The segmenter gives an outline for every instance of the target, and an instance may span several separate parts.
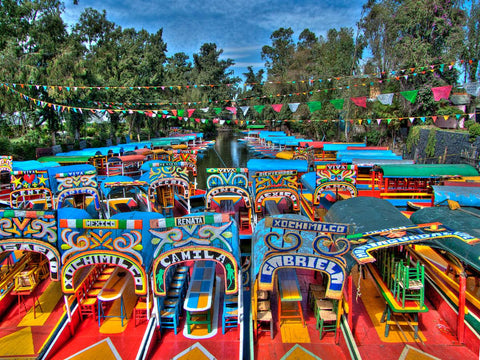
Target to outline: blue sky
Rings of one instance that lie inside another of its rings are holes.
[[[356,32],[356,24],[360,18],[363,1],[333,0],[322,1],[308,0],[179,0],[168,1],[148,0],[79,0],[79,5],[73,5],[73,0],[66,0],[64,19],[68,24],[76,23],[84,8],[90,7],[99,11],[106,10],[108,20],[125,28],[145,29],[153,34],[163,27],[163,40],[167,43],[168,57],[178,52],[184,52],[192,58],[192,53],[198,53],[201,46],[205,43],[215,43],[218,49],[223,49],[223,57],[233,59],[236,65],[233,69],[236,75],[241,77],[247,66],[252,66],[256,72],[265,65],[261,58],[261,48],[265,45],[271,45],[270,35],[277,29],[291,27],[294,32],[293,37],[295,41],[303,30],[307,28],[318,36],[323,35],[331,28],[352,27]]]

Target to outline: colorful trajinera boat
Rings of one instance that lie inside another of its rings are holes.
[[[220,358],[223,350],[217,346],[210,347],[203,342],[218,335],[241,359],[239,316],[243,309],[241,262],[237,225],[227,214],[200,213],[183,217],[164,217],[161,213],[132,211],[114,213],[107,219],[93,218],[85,208],[70,207],[74,203],[51,210],[2,210],[1,215],[0,245],[2,250],[2,323],[3,335],[0,341],[2,358],[34,357],[59,359],[109,356],[127,358],[143,358],[164,356],[169,348],[168,358],[173,358],[183,351],[203,351]],[[94,178],[76,172],[69,183],[83,184],[79,177],[87,177],[91,185]],[[182,336],[183,350],[171,345],[178,342],[176,335]],[[72,187],[68,190],[74,199],[81,187]],[[173,329],[173,334],[168,334],[166,329]],[[217,325],[221,322],[222,334]]]
[[[459,223],[453,229],[437,222],[415,225],[387,200],[367,197],[358,197],[334,203],[325,217],[325,222],[313,222],[299,215],[277,215],[263,219],[257,224],[252,244],[252,278],[254,282],[251,302],[255,339],[252,355],[256,358],[270,357],[292,359],[301,357],[316,358],[376,358],[380,356],[385,359],[412,358],[458,358],[473,359],[477,357],[480,344],[475,322],[468,308],[462,311],[455,308],[455,300],[462,308],[462,300],[468,297],[460,288],[458,296],[444,286],[438,291],[439,280],[433,277],[425,262],[415,255],[417,248],[436,247],[446,252],[451,242],[460,243],[464,250],[470,249],[475,254],[479,239],[466,228],[461,230]],[[450,261],[454,272],[460,268],[456,261]],[[467,261],[460,256],[459,262]]]

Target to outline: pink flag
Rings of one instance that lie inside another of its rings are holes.
[[[188,114],[188,117],[191,117],[193,113],[194,113],[196,109],[189,109],[187,110]]]
[[[452,88],[452,85],[448,85],[448,86],[437,87],[431,88],[432,92],[433,92],[434,98],[435,101],[439,101],[441,99],[448,99],[449,96]]]
[[[273,110],[277,112],[277,113],[281,111],[283,104],[272,104],[272,106]]]
[[[361,107],[366,108],[366,101],[367,97],[365,95],[364,97],[360,97],[350,98],[355,104],[356,105]]]
[[[233,114],[236,114],[237,110],[236,107],[226,107],[225,109],[229,111]]]

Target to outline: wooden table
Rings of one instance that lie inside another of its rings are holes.
[[[267,214],[270,215],[277,215],[281,214],[280,210],[275,200],[266,200],[265,203],[265,209]]]
[[[190,334],[190,325],[197,324],[207,324],[210,330],[211,328],[211,319],[210,312],[212,304],[213,290],[215,275],[215,261],[201,261],[195,263],[184,303],[184,308],[187,312],[187,321],[188,331]],[[204,313],[205,317],[201,317],[202,313]]]
[[[300,289],[295,269],[283,268],[278,270],[277,274],[279,294],[278,299],[278,312],[279,320],[290,318],[296,318],[301,320],[303,327],[305,324],[302,309],[302,302],[303,298]],[[293,308],[290,304],[294,305]]]
[[[231,215],[235,215],[235,208],[233,200],[229,199],[225,200],[221,200],[220,203],[220,207],[221,213],[223,213]]]
[[[101,323],[101,319],[109,317],[118,317],[116,316],[107,316],[103,314],[102,302],[114,301],[120,298],[120,313],[121,323],[123,327],[123,319],[126,318],[126,314],[123,296],[123,294],[127,286],[129,285],[131,278],[125,269],[118,267],[116,267],[114,271],[106,282],[97,296],[98,300],[98,318],[99,328]]]
[[[15,283],[14,287],[12,291],[12,295],[17,295],[18,301],[18,310],[20,315],[20,307],[21,303],[27,313],[26,298],[32,296],[33,302],[33,308],[34,320],[36,317],[36,310],[37,302],[41,311],[43,312],[43,310],[36,294],[36,288],[38,284],[37,279],[37,272],[39,269],[38,267],[34,267],[24,271],[22,271],[15,275]]]

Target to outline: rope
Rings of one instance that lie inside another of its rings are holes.
[[[361,297],[361,284],[362,270],[362,265],[359,265],[358,283],[357,286],[356,301],[358,304],[358,298]]]

